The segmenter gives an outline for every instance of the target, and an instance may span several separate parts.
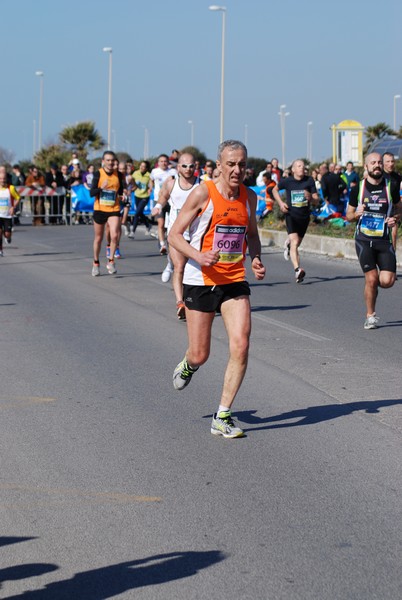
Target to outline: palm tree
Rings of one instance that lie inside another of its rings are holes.
[[[392,135],[395,133],[389,125],[384,122],[380,122],[375,125],[371,126],[367,126],[365,130],[365,134],[366,140],[363,152],[366,153],[368,149],[371,145],[376,139],[380,139],[386,135]]]
[[[60,141],[64,144],[71,146],[71,148],[76,150],[81,159],[85,160],[89,150],[100,150],[106,143],[105,141],[97,130],[93,121],[84,121],[78,123],[75,125],[66,126],[59,134]]]

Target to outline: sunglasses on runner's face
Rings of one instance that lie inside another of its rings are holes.
[[[195,167],[195,164],[193,163],[189,164],[181,164],[180,166],[185,169],[187,168],[192,169],[196,168]]]

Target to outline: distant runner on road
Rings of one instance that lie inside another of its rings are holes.
[[[100,276],[100,266],[99,257],[106,224],[108,222],[110,233],[110,254],[108,258],[107,268],[108,274],[114,274],[117,272],[114,261],[116,249],[119,241],[121,223],[120,208],[120,197],[123,193],[125,187],[125,183],[120,173],[113,167],[116,160],[114,152],[108,150],[103,153],[102,162],[102,167],[94,173],[90,193],[91,197],[95,197],[93,218],[94,232],[92,276]]]
[[[383,161],[381,155],[377,153],[371,153],[366,157],[365,162],[367,177],[351,190],[346,217],[349,221],[357,221],[355,237],[356,252],[365,277],[365,284],[364,295],[366,306],[366,319],[364,323],[364,329],[377,329],[379,318],[376,314],[376,301],[379,287],[388,288],[393,287],[396,276],[396,255],[391,239],[391,231],[397,224],[401,210],[399,188],[395,181],[385,179],[383,169]]]

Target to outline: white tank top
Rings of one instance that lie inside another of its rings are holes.
[[[169,198],[170,210],[168,214],[168,221],[167,228],[168,232],[169,232],[180,211],[183,206],[189,195],[193,190],[196,187],[200,184],[199,178],[196,178],[194,183],[192,187],[186,190],[182,189],[180,185],[179,178],[176,178]],[[184,237],[189,240],[186,235]]]
[[[11,218],[10,208],[12,207],[12,202],[10,189],[6,187],[0,189],[0,218]]]

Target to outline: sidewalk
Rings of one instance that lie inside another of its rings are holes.
[[[310,234],[306,234],[300,248],[301,252],[321,254],[333,257],[357,260],[355,248],[355,241],[352,239],[347,239],[335,238]],[[277,246],[283,249],[287,235],[286,231],[279,231],[263,229],[258,228],[261,241],[263,247]],[[397,263],[398,267],[402,267],[402,249],[397,250]]]

